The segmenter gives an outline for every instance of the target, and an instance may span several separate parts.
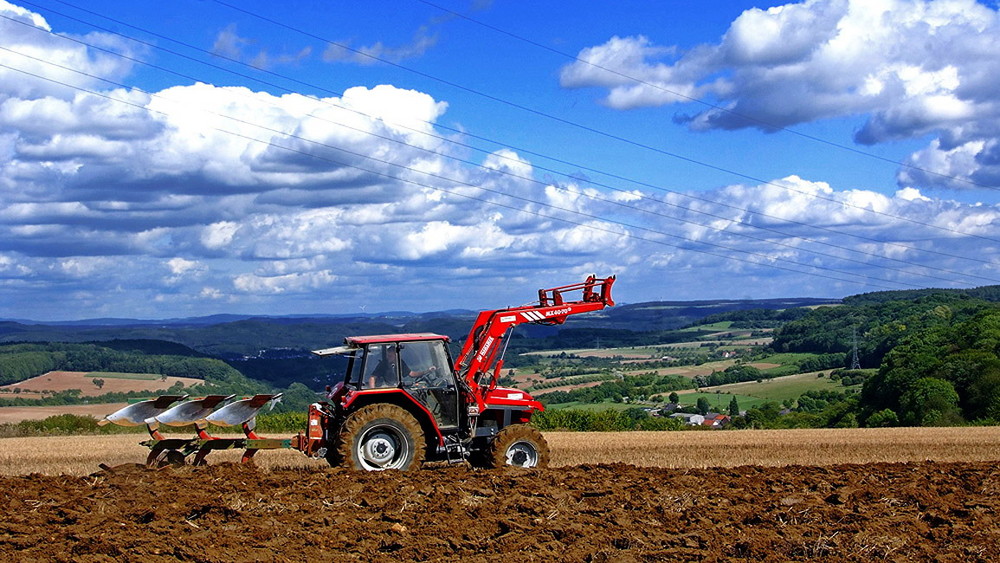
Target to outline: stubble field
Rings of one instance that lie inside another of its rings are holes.
[[[943,429],[825,430],[595,434],[546,433],[553,450],[553,467],[542,470],[472,470],[462,466],[436,466],[413,472],[359,473],[311,461],[294,452],[260,452],[257,468],[230,463],[233,454],[212,453],[209,466],[148,470],[134,465],[145,457],[137,436],[0,439],[0,493],[9,505],[0,524],[0,559],[58,561],[328,561],[373,560],[489,561],[513,556],[526,561],[795,560],[931,560],[992,561],[1000,559],[1000,428]],[[101,461],[116,467],[111,471],[96,470]]]
[[[149,374],[138,374],[95,372],[53,371],[17,383],[0,386],[0,392],[9,393],[8,397],[16,397],[26,399],[41,399],[48,394],[76,389],[81,391],[81,397],[91,397],[113,392],[118,393],[137,391],[152,393],[165,390],[176,384],[186,387],[203,383],[202,380],[186,377],[164,376]],[[101,382],[100,387],[94,383],[95,378]]]

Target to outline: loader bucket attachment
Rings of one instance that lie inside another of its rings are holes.
[[[151,419],[164,412],[173,404],[188,397],[187,395],[171,396],[163,396],[153,399],[139,402],[125,407],[107,416],[97,423],[102,426],[111,423],[122,426],[141,426]]]

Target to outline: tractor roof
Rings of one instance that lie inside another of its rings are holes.
[[[369,335],[370,336],[354,336],[345,338],[345,344],[342,346],[312,351],[314,355],[323,356],[349,354],[353,353],[362,347],[371,344],[440,340],[447,342],[451,340],[448,336],[431,333],[403,333],[401,334]]]
[[[353,336],[345,338],[345,343],[349,346],[361,346],[369,344],[399,342],[414,341],[442,340],[447,341],[451,340],[448,336],[431,333],[405,333],[401,334],[393,334],[362,336]]]

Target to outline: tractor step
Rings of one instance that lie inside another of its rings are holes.
[[[457,435],[447,435],[444,439],[444,444],[443,448],[446,461],[450,464],[463,463],[465,460],[465,448]]]

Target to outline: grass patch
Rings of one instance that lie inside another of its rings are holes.
[[[708,400],[711,412],[727,413],[731,399],[735,396],[739,405],[741,411],[760,406],[769,400],[742,394],[730,393],[723,392],[717,393],[713,392],[689,392],[691,393],[678,392],[680,405],[685,406],[695,406],[699,398],[704,398]]]
[[[817,357],[819,355],[812,353],[779,353],[777,354],[773,354],[759,360],[761,363],[770,363],[782,365],[797,365],[805,360]]]
[[[120,379],[129,380],[145,380],[143,381],[160,380],[165,376],[158,374],[148,374],[112,372],[88,372],[82,376],[88,378]]]
[[[647,408],[652,405],[648,405],[631,403],[618,403],[610,401],[598,403],[586,403],[574,401],[575,402],[559,403],[546,405],[546,409],[559,410],[578,410],[596,412],[607,410],[627,410],[633,408]]]
[[[842,392],[853,387],[845,387],[838,381],[833,381],[828,377],[818,378],[817,373],[829,373],[827,372],[811,372],[763,380],[763,382],[747,382],[724,385],[711,388],[711,390],[732,394],[736,393],[766,401],[782,402],[789,399],[794,400],[808,391],[819,390],[830,390]]]

